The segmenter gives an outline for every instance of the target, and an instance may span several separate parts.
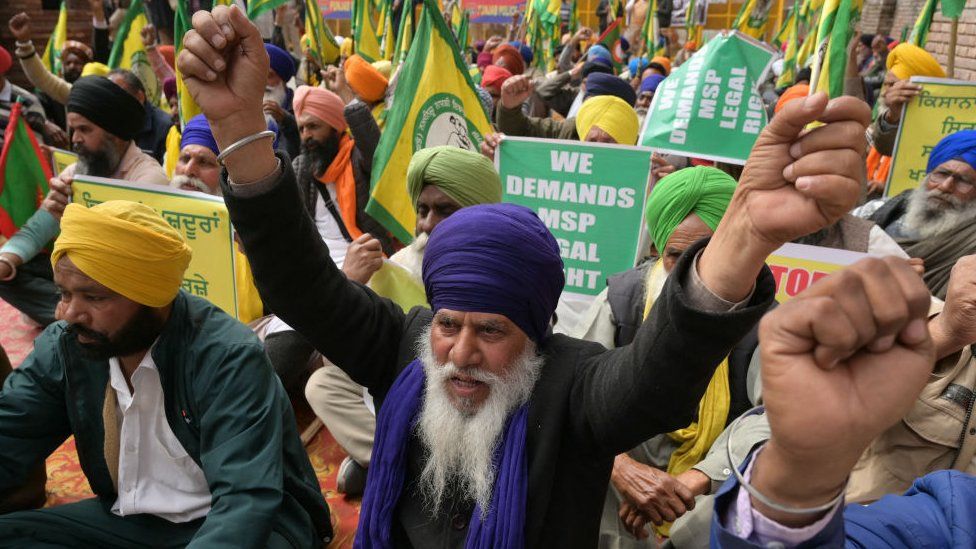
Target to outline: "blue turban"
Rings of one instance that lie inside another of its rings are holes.
[[[608,74],[596,72],[589,75],[585,80],[586,90],[583,101],[595,96],[608,95],[615,96],[623,100],[632,106],[636,103],[636,93],[628,82],[616,76]]]
[[[941,164],[951,160],[961,160],[976,169],[976,130],[962,130],[948,135],[941,139],[931,152],[927,166],[926,171],[931,172]]]
[[[666,77],[662,75],[658,74],[652,74],[642,80],[639,91],[642,93],[645,92],[656,92],[656,90],[660,84]]]
[[[544,340],[565,282],[559,248],[552,234],[532,210],[518,205],[501,203],[477,205],[463,208],[438,224],[432,233],[424,253],[422,274],[427,296],[433,310],[446,309],[504,315],[538,344]]]
[[[649,60],[645,57],[631,59],[628,66],[631,77],[639,77],[642,72],[649,66]]]
[[[602,59],[608,62],[612,62],[612,56],[609,50],[601,44],[595,44],[587,50],[586,57],[586,61],[592,61],[595,59]]]
[[[286,83],[295,75],[296,71],[295,62],[291,55],[279,47],[268,43],[263,44],[270,58],[270,68]]]
[[[534,54],[531,48],[520,41],[514,41],[509,43],[517,49],[528,67],[531,64],[534,58]]]
[[[180,150],[188,145],[201,145],[210,149],[216,154],[220,154],[207,119],[202,113],[193,117],[188,121],[183,129],[180,145]]]

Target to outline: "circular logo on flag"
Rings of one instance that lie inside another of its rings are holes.
[[[478,152],[483,138],[476,128],[464,114],[464,106],[460,99],[453,94],[445,93],[433,94],[421,107],[416,118],[413,146],[414,152],[421,149],[444,145],[454,146],[468,150]]]

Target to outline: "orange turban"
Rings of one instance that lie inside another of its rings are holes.
[[[175,68],[175,53],[173,45],[160,45],[156,47],[158,52],[159,52],[170,68]]]
[[[348,125],[344,117],[344,104],[341,98],[331,91],[321,88],[302,85],[296,89],[293,101],[293,108],[296,118],[300,117],[304,114],[309,114],[320,119],[340,133],[345,131]]]
[[[809,93],[810,87],[806,84],[799,84],[786,89],[777,102],[774,109],[774,113],[778,113],[787,103],[793,100],[805,98]]]
[[[364,101],[370,103],[375,103],[383,99],[389,82],[383,74],[358,54],[354,54],[345,61],[344,68],[346,80],[354,92]]]
[[[666,72],[666,76],[670,74],[672,68],[670,59],[666,57],[662,56],[656,56],[651,59],[651,63],[657,63],[661,65],[665,68]]]
[[[524,73],[525,69],[525,62],[518,49],[509,44],[504,44],[494,49],[492,53],[492,64],[497,65],[500,59],[504,60],[505,66],[503,67],[514,75],[519,75]]]
[[[485,68],[481,83],[483,88],[499,88],[499,90],[506,80],[513,76],[510,71],[502,67],[494,65],[491,65]]]

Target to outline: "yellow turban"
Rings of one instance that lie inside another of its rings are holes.
[[[170,225],[150,207],[140,203],[119,200],[104,202],[89,209],[77,204],[68,204],[61,221],[61,233],[55,244],[51,259],[54,266],[63,255],[68,254],[75,266],[88,276],[115,292],[135,302],[152,307],[163,307],[170,303],[177,295],[192,254],[182,235]]]
[[[392,72],[392,63],[387,60],[381,60],[372,63],[372,66],[378,70],[384,77],[388,79],[391,78]]]
[[[94,75],[99,76],[107,76],[111,70],[107,65],[99,62],[89,62],[84,65],[82,72],[82,76],[90,76]]]
[[[636,144],[639,130],[639,123],[637,115],[633,107],[623,100],[615,96],[604,95],[590,98],[585,101],[580,109],[576,118],[576,128],[580,140],[584,140],[594,126],[600,128],[616,140],[617,144],[630,145]]]
[[[945,72],[933,56],[923,49],[910,43],[902,43],[895,47],[887,56],[887,67],[897,78],[904,80],[913,76],[946,77]]]

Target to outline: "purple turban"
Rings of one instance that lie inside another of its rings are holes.
[[[177,88],[176,81],[175,77],[168,77],[163,81],[162,86],[164,95],[166,98],[168,100],[177,95]]]
[[[639,92],[656,92],[656,90],[660,84],[666,77],[662,75],[658,74],[652,74],[642,80],[640,87]]]
[[[944,136],[933,149],[930,154],[926,171],[931,172],[943,163],[952,160],[961,160],[976,169],[976,130],[964,130]]]
[[[188,145],[200,145],[208,148],[216,154],[220,154],[218,148],[207,120],[203,113],[195,116],[188,121],[183,129],[180,145],[181,150]]]
[[[296,69],[294,59],[288,52],[279,47],[269,43],[265,43],[264,45],[270,59],[270,68],[280,77],[282,81],[287,83],[296,73]]]
[[[201,114],[195,116],[189,120],[183,129],[180,145],[181,149],[188,145],[200,145],[208,148],[218,155],[219,151],[210,127],[205,115]],[[272,120],[268,120],[268,129],[274,132],[273,148],[277,150],[279,139],[279,129],[277,124]]]
[[[432,232],[424,254],[422,273],[427,296],[434,312],[443,308],[460,311],[500,314],[508,318],[537,343],[544,341],[565,281],[559,248],[552,234],[533,211],[522,206],[502,203],[476,205],[461,209],[439,224]]]

